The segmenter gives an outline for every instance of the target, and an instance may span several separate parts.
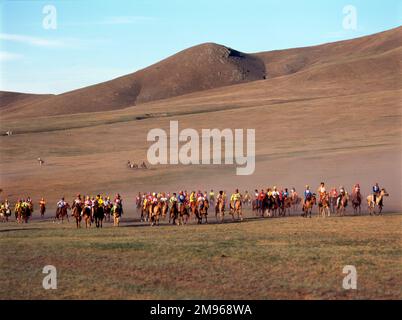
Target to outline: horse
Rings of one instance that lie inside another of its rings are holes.
[[[75,218],[76,224],[77,229],[81,227],[81,222],[82,218],[81,214],[83,209],[81,205],[75,203],[72,208],[72,212],[71,216]]]
[[[163,201],[162,204],[161,211],[162,219],[165,220],[166,218],[167,213],[169,208],[168,203],[167,201]]]
[[[311,218],[312,211],[313,207],[316,203],[316,196],[314,193],[311,197],[311,198],[306,199],[302,209],[303,211],[302,216],[306,218],[309,216]]]
[[[183,204],[179,204],[179,209],[178,207],[179,215],[179,222],[182,224],[187,224],[187,223],[189,219],[189,212],[188,207],[186,203],[181,203]]]
[[[108,222],[112,221],[111,220],[111,218],[112,204],[110,203],[106,204],[108,205],[104,205],[104,210],[105,220]]]
[[[177,201],[173,201],[169,210],[169,225],[172,220],[172,224],[175,224],[180,225],[181,221],[182,223],[181,219],[177,219],[179,218],[179,213],[177,205]]]
[[[242,212],[242,204],[241,200],[237,200],[233,201],[230,201],[230,214],[232,215],[232,219],[234,222],[235,218],[235,214],[237,214],[238,220],[243,221]]]
[[[56,218],[58,221],[62,220],[62,223],[64,223],[64,218],[66,218],[69,223],[68,213],[68,209],[71,209],[70,205],[67,203],[62,207],[58,207],[56,210],[56,214],[53,222],[55,222]]]
[[[122,208],[121,204],[114,204],[112,210],[114,222],[113,226],[114,225],[115,227],[119,227],[121,215],[122,215]]]
[[[274,214],[275,200],[273,196],[266,193],[262,201],[261,202],[261,207],[262,217],[272,217]]]
[[[282,210],[283,216],[286,216],[286,212],[288,212],[288,216],[292,215],[291,214],[292,201],[291,198],[287,197],[285,197],[282,202]]]
[[[130,169],[138,169],[138,165],[134,163],[130,163],[132,162],[130,161],[127,162],[127,167]]]
[[[151,204],[151,202],[146,199],[144,199],[142,204],[141,207],[141,221],[148,222],[149,218],[149,207]]]
[[[1,221],[4,222],[8,222],[8,219],[11,215],[11,210],[9,206],[9,205],[4,204],[1,206],[0,213]]]
[[[257,215],[258,215],[258,214],[260,210],[259,202],[258,199],[254,199],[251,204],[253,213],[255,211]]]
[[[299,205],[301,202],[301,197],[299,197],[296,193],[292,193],[291,198],[290,196],[291,201],[291,205],[293,210],[293,212],[297,212]]]
[[[371,195],[367,196],[368,209],[371,216],[372,214],[376,215],[375,206],[377,205],[379,209],[378,215],[381,215],[383,208],[384,204],[383,201],[384,197],[388,197],[389,195],[385,189],[383,188],[382,188],[379,195],[376,198],[375,203],[373,195]]]
[[[83,209],[82,214],[82,218],[83,218],[85,222],[85,226],[86,228],[91,227],[92,219],[91,212],[91,208],[86,206]]]
[[[218,221],[218,213],[219,215],[221,224],[224,220],[225,204],[225,203],[222,197],[221,197],[219,198],[218,198],[216,203],[215,210],[215,216]]]
[[[105,216],[104,212],[104,208],[103,205],[96,204],[94,207],[94,212],[93,217],[94,215],[95,224],[97,228],[102,228],[103,226],[103,221]]]
[[[342,196],[342,194],[338,196],[337,203],[337,211],[336,211],[338,215],[343,216],[345,215],[347,204],[348,206],[349,195],[345,192]]]
[[[44,203],[40,203],[40,212],[41,218],[45,218],[44,217],[46,211],[46,207]]]
[[[320,194],[319,204],[318,202],[319,217],[320,215],[323,217],[330,216],[330,209],[329,194],[325,192],[326,193]]]
[[[191,203],[190,201],[190,213],[194,218],[194,220],[198,219],[199,213],[198,207],[196,201],[192,201]]]
[[[209,206],[209,203],[207,199],[204,199],[204,200],[197,202],[198,210],[198,223],[202,225],[202,221],[204,217],[206,225],[208,222],[207,218]]]
[[[330,212],[334,214],[336,213],[337,203],[337,196],[335,196],[331,194],[330,194],[329,198]]]
[[[157,202],[157,203],[150,206],[149,215],[149,221],[151,226],[155,225],[159,225],[159,221],[161,213],[162,208],[162,204],[159,202]]]
[[[141,196],[137,196],[135,204],[136,206],[136,208],[137,214],[141,209],[143,201]]]
[[[352,194],[351,201],[355,216],[357,214],[361,215],[361,206],[362,198],[360,192],[353,192]]]
[[[242,204],[245,206],[250,206],[252,202],[252,200],[250,194],[247,192],[242,198]]]

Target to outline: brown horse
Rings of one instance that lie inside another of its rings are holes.
[[[189,219],[189,211],[188,207],[186,203],[182,203],[184,204],[179,205],[179,220],[181,224],[187,224]]]
[[[326,192],[320,194],[319,204],[318,202],[319,217],[320,215],[323,217],[330,216],[330,211],[329,194]]]
[[[335,196],[331,194],[329,197],[330,211],[330,212],[334,214],[336,213],[337,203],[337,196]]]
[[[73,216],[76,222],[76,225],[77,229],[81,227],[81,219],[82,221],[81,213],[83,208],[81,207],[83,206],[75,203],[73,206],[72,211],[72,218]]]
[[[105,221],[110,222],[111,220],[111,218],[112,204],[110,203],[106,205],[104,205],[104,209]]]
[[[112,209],[113,217],[114,227],[119,227],[121,216],[123,212],[123,209],[121,204],[114,204]]]
[[[338,197],[337,204],[337,214],[340,216],[344,216],[346,212],[346,208],[348,204],[349,199],[349,195],[345,192],[346,193],[342,194]]]
[[[150,206],[149,214],[149,218],[150,224],[151,226],[158,225],[159,225],[159,221],[162,209],[162,204],[159,202],[157,202],[157,203]]]
[[[168,203],[167,201],[163,201],[162,204],[161,211],[162,219],[165,220],[167,215],[168,210],[169,208]]]
[[[198,206],[196,201],[191,201],[190,204],[190,212],[191,216],[195,219],[194,220],[200,219],[197,217],[199,217],[199,213]]]
[[[68,213],[68,209],[71,209],[70,205],[67,203],[62,207],[61,208],[59,207],[57,208],[56,213],[54,220],[55,222],[56,218],[59,222],[61,218],[62,223],[64,223],[64,219],[66,218],[69,223]]]
[[[286,215],[287,212],[289,217],[291,215],[292,199],[288,197],[286,197],[282,202],[282,210],[283,216],[287,216]]]
[[[91,208],[86,206],[83,208],[82,215],[82,219],[84,219],[86,228],[90,228],[91,227],[92,219],[91,212]]]
[[[169,225],[172,220],[172,224],[175,224],[180,225],[181,219],[179,219],[179,213],[177,205],[177,201],[173,201],[169,210]]]
[[[40,203],[40,212],[41,218],[43,218],[45,214],[46,210],[46,205],[44,203]]]
[[[292,193],[291,198],[290,196],[291,201],[291,205],[293,209],[293,212],[297,212],[299,206],[301,202],[301,198],[295,193]]]
[[[302,216],[306,218],[309,216],[311,218],[313,206],[316,204],[316,196],[317,195],[313,194],[310,199],[306,199],[304,204],[303,207],[303,212]]]
[[[218,199],[215,208],[215,216],[218,221],[218,215],[219,213],[220,222],[223,223],[224,219],[225,207],[225,203],[223,198],[221,197],[219,198]]]
[[[352,194],[351,201],[355,216],[357,214],[361,215],[361,206],[362,198],[360,192],[353,192]]]
[[[379,210],[378,215],[381,215],[383,208],[384,204],[383,201],[384,197],[388,197],[389,195],[385,189],[381,189],[380,194],[377,196],[375,202],[373,195],[369,195],[367,198],[368,208],[370,215],[374,214],[376,215],[375,207],[378,206]]]
[[[242,204],[240,200],[235,200],[237,201],[231,201],[230,204],[230,214],[232,215],[232,219],[234,222],[235,218],[235,214],[237,214],[238,220],[243,221],[242,212]]]
[[[250,206],[252,204],[252,200],[251,195],[247,192],[242,198],[242,204],[245,206]]]
[[[151,202],[146,199],[144,199],[142,204],[141,207],[141,221],[148,222],[149,218],[149,207],[151,204]]]
[[[205,198],[204,200],[199,202],[197,200],[198,212],[198,223],[201,224],[202,224],[203,217],[205,220],[206,225],[208,222],[207,218],[208,214],[209,204],[208,200]]]
[[[104,213],[104,209],[103,205],[99,205],[97,202],[96,205],[94,207],[94,212],[93,217],[94,215],[95,224],[97,228],[101,228],[103,227]]]

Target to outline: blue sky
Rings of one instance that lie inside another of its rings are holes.
[[[111,79],[141,69],[183,49],[204,42],[214,42],[226,45],[245,52],[254,52],[313,45],[353,38],[387,30],[402,25],[402,0],[325,0],[245,0],[241,1],[215,0],[192,1],[188,0],[143,0],[121,1],[102,0],[92,1],[2,1],[0,8],[0,90],[40,93],[60,93]],[[43,23],[50,12],[42,13],[45,5],[52,5],[56,10],[56,29],[44,28]],[[344,20],[350,16],[350,11],[344,13],[342,9],[351,4],[356,10],[356,28],[344,28]]]

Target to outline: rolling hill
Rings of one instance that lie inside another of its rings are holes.
[[[289,86],[299,87],[306,81],[328,82],[344,90],[346,82],[359,81],[366,83],[365,90],[371,91],[370,84],[386,89],[400,88],[402,45],[402,27],[356,39],[310,47],[246,54],[218,44],[208,43],[189,48],[151,66],[131,74],[102,83],[58,95],[28,95],[16,93],[1,93],[0,115],[5,119],[23,115],[31,117],[115,110],[146,103],[203,91],[258,81],[258,85],[262,88],[273,87],[284,82]],[[266,91],[267,97],[275,93],[272,91]]]

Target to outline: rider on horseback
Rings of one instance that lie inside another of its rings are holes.
[[[312,197],[312,193],[310,189],[309,190],[309,185],[306,185],[306,188],[304,192],[304,201],[303,205],[305,205],[306,201],[311,199]]]
[[[353,193],[358,194],[360,193],[360,185],[359,184],[355,184],[353,189]]]
[[[185,204],[186,198],[183,192],[184,191],[180,191],[179,193],[178,202],[178,207],[179,205],[178,209],[180,210],[181,206]]]
[[[340,208],[341,200],[346,194],[345,188],[342,185],[339,189],[339,194],[337,198],[337,206],[338,210]]]
[[[378,183],[376,183],[372,188],[373,201],[375,205],[376,203],[377,196],[381,195],[380,194],[380,188]]]
[[[209,194],[209,201],[213,204],[215,200],[215,194],[213,190],[212,188]]]
[[[102,207],[104,202],[102,196],[98,194],[96,198],[97,203],[99,207]]]
[[[79,194],[77,194],[76,198],[73,202],[72,208],[74,208],[76,206],[80,206],[82,202],[81,195]]]
[[[45,206],[46,204],[46,202],[44,198],[42,197],[40,201],[39,202],[40,207],[41,206]]]
[[[176,193],[172,193],[174,194],[170,197],[169,201],[172,206],[175,202],[176,204],[178,200],[176,196]]]
[[[194,190],[190,195],[190,206],[191,204],[196,202],[196,195]]]
[[[60,199],[57,203],[57,207],[60,209],[63,208],[66,204],[65,199],[64,201],[64,197],[62,197],[61,200]]]

